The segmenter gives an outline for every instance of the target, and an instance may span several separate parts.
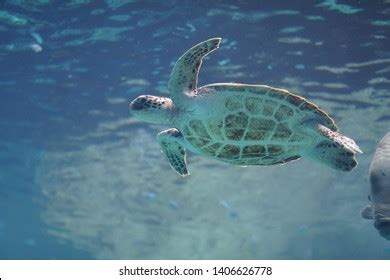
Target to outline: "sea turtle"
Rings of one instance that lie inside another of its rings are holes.
[[[186,163],[186,148],[200,155],[236,165],[244,166],[251,165],[273,165],[282,164],[298,159],[303,156],[325,164],[337,170],[350,171],[357,165],[354,154],[361,151],[354,141],[340,134],[333,120],[317,106],[303,98],[286,90],[264,85],[255,85],[231,83],[220,83],[197,87],[199,69],[205,56],[219,47],[222,38],[213,38],[196,45],[183,54],[176,63],[171,73],[168,88],[172,98],[145,95],[139,96],[130,103],[130,111],[138,119],[152,123],[170,125],[174,127],[161,132],[157,135],[158,141],[172,168],[183,176],[189,175]]]
[[[374,226],[379,232],[381,236],[390,241],[390,131],[383,138],[379,144],[374,155],[370,166],[369,173],[370,181],[371,185],[369,199],[371,204],[362,209],[362,218],[374,220]]]

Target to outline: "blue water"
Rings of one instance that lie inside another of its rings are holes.
[[[390,5],[388,1],[281,1],[178,1],[107,0],[103,1],[1,0],[0,8],[0,259],[331,259],[390,259],[390,244],[377,233],[371,222],[360,218],[360,210],[367,204],[369,162],[380,139],[390,128],[390,51],[389,47]],[[167,127],[141,123],[130,117],[128,109],[129,101],[141,94],[169,96],[167,85],[171,69],[180,55],[192,46],[211,37],[223,37],[221,48],[206,59],[200,73],[199,85],[217,82],[235,82],[271,85],[288,89],[315,102],[333,117],[344,134],[354,139],[365,153],[358,155],[359,166],[351,172],[342,173],[303,159],[283,166],[240,168],[192,155],[188,158],[191,177],[181,178],[171,169],[160,151],[154,135]]]

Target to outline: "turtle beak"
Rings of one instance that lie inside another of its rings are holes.
[[[172,101],[170,99],[166,98],[147,95],[142,95],[133,100],[130,104],[130,114],[135,118],[139,120],[151,123],[158,124],[162,124],[169,123],[169,119],[171,114]]]
[[[139,96],[130,103],[130,112],[140,111],[141,110],[145,109],[145,104],[147,100],[146,96]]]
[[[140,102],[137,102],[137,100],[133,100],[130,104],[130,111],[135,111],[140,110],[144,107],[143,106]]]

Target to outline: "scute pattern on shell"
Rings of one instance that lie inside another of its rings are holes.
[[[280,164],[300,158],[297,152],[300,144],[306,138],[290,126],[295,115],[304,114],[308,112],[318,115],[327,127],[337,131],[334,121],[314,104],[299,96],[292,94],[285,90],[265,86],[261,87],[247,86],[240,87],[236,85],[230,91],[237,93],[248,90],[252,93],[258,92],[258,96],[251,94],[231,94],[225,92],[224,105],[226,113],[220,117],[216,116],[203,121],[197,120],[191,120],[183,130],[188,142],[207,155],[238,165],[265,165]],[[215,84],[207,87],[219,91],[228,91],[230,86]]]
[[[261,113],[265,116],[273,116],[275,110],[279,110],[277,117],[288,119],[294,110],[305,111],[309,111],[317,115],[325,121],[324,125],[334,131],[339,131],[334,121],[327,113],[322,110],[315,104],[302,97],[283,89],[275,88],[268,86],[248,85],[244,84],[237,86],[239,84],[228,85],[230,84],[213,84],[206,87],[218,91],[244,92],[245,91],[259,95],[259,97],[253,97],[253,95],[240,99],[246,99],[240,102],[237,96],[232,97],[232,100],[226,99],[226,106],[228,109],[235,110],[242,109],[238,106],[244,106],[248,114],[257,114]],[[240,104],[234,108],[233,104]],[[231,101],[235,99],[235,103]],[[278,108],[279,104],[282,108]]]

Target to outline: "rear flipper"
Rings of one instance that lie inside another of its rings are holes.
[[[324,139],[317,144],[313,150],[311,157],[319,161],[324,164],[329,166],[334,169],[344,171],[349,171],[357,166],[357,162],[355,158],[355,153],[362,153],[362,152],[355,142],[351,139],[337,132],[331,130],[322,125],[318,125],[317,129]]]
[[[345,149],[351,151],[349,152],[358,153],[362,153],[361,149],[358,146],[353,140],[345,136],[344,136],[338,132],[333,131],[322,125],[318,125],[318,129],[321,134],[326,138],[335,143],[341,146]]]
[[[180,131],[174,128],[172,128],[161,132],[156,136],[161,147],[162,151],[166,156],[169,162],[171,167],[177,171],[181,176],[188,176],[189,174],[186,163],[186,152],[185,148],[183,144],[183,137]]]

